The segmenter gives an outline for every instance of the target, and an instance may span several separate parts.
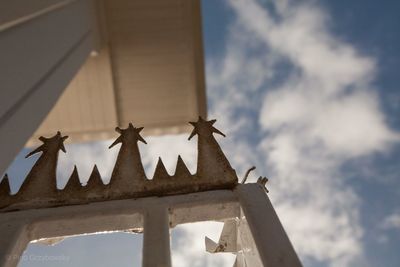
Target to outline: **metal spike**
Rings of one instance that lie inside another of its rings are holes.
[[[161,158],[159,157],[155,170],[154,177],[153,175],[153,180],[161,179],[169,177],[169,175],[163,163]]]
[[[222,135],[224,137],[226,137],[226,135],[214,127],[210,128],[212,129],[212,132]]]
[[[188,140],[192,140],[190,139],[193,138],[196,134],[197,133],[196,129],[193,129],[193,130],[190,135],[188,139]]]
[[[25,158],[27,158],[35,154],[43,151],[44,145],[42,145],[40,146],[26,155]]]
[[[138,140],[144,143],[144,144],[148,144],[147,143],[139,133],[138,134]]]
[[[63,190],[68,189],[68,190],[72,188],[70,187],[77,187],[77,186],[82,187],[82,185],[79,178],[79,174],[76,165],[74,165],[74,168]],[[74,189],[76,188],[73,188]]]
[[[96,187],[94,186],[104,185],[104,184],[101,177],[100,173],[96,164],[95,164],[87,182],[87,183],[85,187],[89,189],[90,191],[90,187]]]
[[[6,173],[3,177],[2,181],[0,183],[0,196],[5,193],[9,195],[11,193],[11,189],[10,187],[8,174]]]
[[[65,147],[63,143],[61,143],[60,148],[65,154],[66,152],[66,151]]]
[[[109,146],[109,150],[110,149],[116,145],[116,144],[121,143],[122,143],[122,137],[120,136]]]
[[[186,165],[182,159],[180,155],[178,155],[178,158],[176,167],[174,177],[185,178],[183,177],[191,176],[191,174],[189,170]]]
[[[38,139],[43,142],[45,142],[49,140],[51,138],[47,138],[43,136],[40,136]]]
[[[108,148],[114,147],[117,143],[125,143],[120,148],[109,185],[104,185],[96,164],[94,166],[86,186],[82,187],[76,166],[75,166],[70,178],[63,191],[58,191],[55,180],[58,150],[65,151],[64,141],[69,136],[62,136],[60,132],[51,138],[39,137],[43,144],[35,149],[26,156],[28,157],[39,152],[43,152],[28,175],[16,196],[10,196],[13,200],[11,205],[17,205],[35,199],[35,208],[50,207],[56,205],[67,205],[123,198],[190,193],[219,188],[233,188],[237,183],[237,176],[211,132],[225,136],[222,132],[212,126],[217,120],[206,121],[200,116],[197,122],[189,122],[194,128],[190,135],[189,140],[200,133],[199,137],[197,170],[196,174],[191,174],[182,158],[178,156],[174,176],[169,175],[161,158],[159,158],[154,172],[153,180],[148,180],[145,173],[136,141],[147,143],[140,134],[144,127],[135,128],[131,122],[127,129],[114,128],[120,134]],[[7,204],[5,199],[0,199],[0,208]],[[261,179],[259,183],[265,184],[265,179]]]

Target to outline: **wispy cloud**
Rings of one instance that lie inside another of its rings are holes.
[[[68,180],[73,170],[74,166],[77,166],[78,172],[82,183],[86,183],[92,171],[95,164],[96,164],[103,179],[107,183],[109,182],[118,151],[117,147],[113,149],[108,149],[108,147],[112,142],[110,139],[109,141],[105,141],[76,144],[70,144],[66,145],[67,154],[59,153],[59,159],[57,171],[58,187],[63,188]]]
[[[382,226],[383,229],[395,229],[400,230],[400,212],[394,212],[383,219]]]
[[[285,226],[297,250],[305,262],[312,261],[324,262],[332,266],[349,266],[353,260],[362,255],[363,247],[361,241],[363,229],[359,219],[360,199],[347,182],[346,175],[340,172],[340,168],[347,160],[388,150],[390,145],[399,140],[399,136],[388,127],[372,84],[376,70],[374,58],[359,54],[356,48],[334,36],[329,30],[329,23],[334,23],[326,12],[313,2],[285,1],[268,2],[270,9],[254,0],[232,0],[227,2],[238,16],[231,26],[226,47],[226,55],[210,60],[207,70],[212,105],[211,110],[213,116],[222,118],[222,128],[231,129],[230,141],[225,146],[237,166],[250,166],[255,163],[266,173],[271,176],[271,197]]]
[[[206,236],[214,240],[218,240],[224,223],[218,222],[199,222],[197,223],[184,224],[176,227],[172,232],[172,256],[173,266],[178,267],[183,267],[187,266],[198,267],[210,266],[231,267],[235,260],[235,255],[228,253],[221,253],[211,254],[205,251],[204,238]]]

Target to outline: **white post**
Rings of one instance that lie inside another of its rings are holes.
[[[246,218],[260,257],[264,267],[302,267],[301,263],[285,231],[273,207],[267,195],[262,187],[257,184],[248,184],[244,185],[239,185],[236,190],[240,204]]]
[[[17,266],[25,249],[27,245],[30,241],[28,235],[27,227],[26,222],[22,221],[13,220],[9,220],[2,218],[0,220],[0,266],[7,267],[13,267]]]
[[[149,206],[145,212],[144,217],[144,226],[143,249],[143,267],[171,267],[170,242],[169,220],[169,216],[167,207],[161,206]]]

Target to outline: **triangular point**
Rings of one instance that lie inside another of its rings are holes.
[[[10,187],[8,174],[5,174],[3,177],[2,181],[0,183],[0,195],[9,194],[11,193],[11,191]]]
[[[70,176],[68,181],[63,190],[67,189],[70,190],[82,188],[82,184],[80,180],[78,171],[76,165],[75,165],[73,170]]]
[[[153,175],[153,180],[158,179],[168,178],[169,176],[168,172],[167,172],[165,167],[160,157],[159,157],[155,170],[154,177]]]
[[[191,176],[191,174],[189,170],[183,160],[179,154],[178,157],[175,173],[174,176],[177,177],[184,177]]]
[[[86,185],[86,187],[90,187],[99,186],[99,185],[103,186],[104,184],[103,182],[100,174],[96,164],[94,166],[91,174]]]

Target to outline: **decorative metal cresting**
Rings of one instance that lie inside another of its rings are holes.
[[[100,174],[95,164],[86,186],[82,186],[76,165],[65,187],[59,190],[56,184],[56,172],[59,150],[66,152],[63,143],[68,137],[63,135],[59,132],[51,138],[39,137],[43,144],[28,154],[27,157],[40,152],[42,153],[27,176],[18,192],[14,195],[10,194],[9,178],[6,173],[0,184],[0,211],[7,211],[81,204],[100,201],[133,198],[149,196],[159,196],[189,193],[219,189],[229,189],[235,187],[238,182],[237,176],[213,135],[215,133],[226,136],[213,126],[216,120],[207,121],[199,117],[198,122],[190,122],[194,128],[188,139],[198,134],[198,153],[197,170],[195,174],[190,173],[182,158],[178,156],[175,174],[171,176],[167,172],[160,157],[152,180],[147,178],[141,159],[138,143],[140,141],[147,144],[140,134],[143,127],[136,128],[130,123],[127,129],[115,128],[120,135],[108,148],[112,148],[117,144],[121,143],[121,145],[109,184],[103,184]]]

